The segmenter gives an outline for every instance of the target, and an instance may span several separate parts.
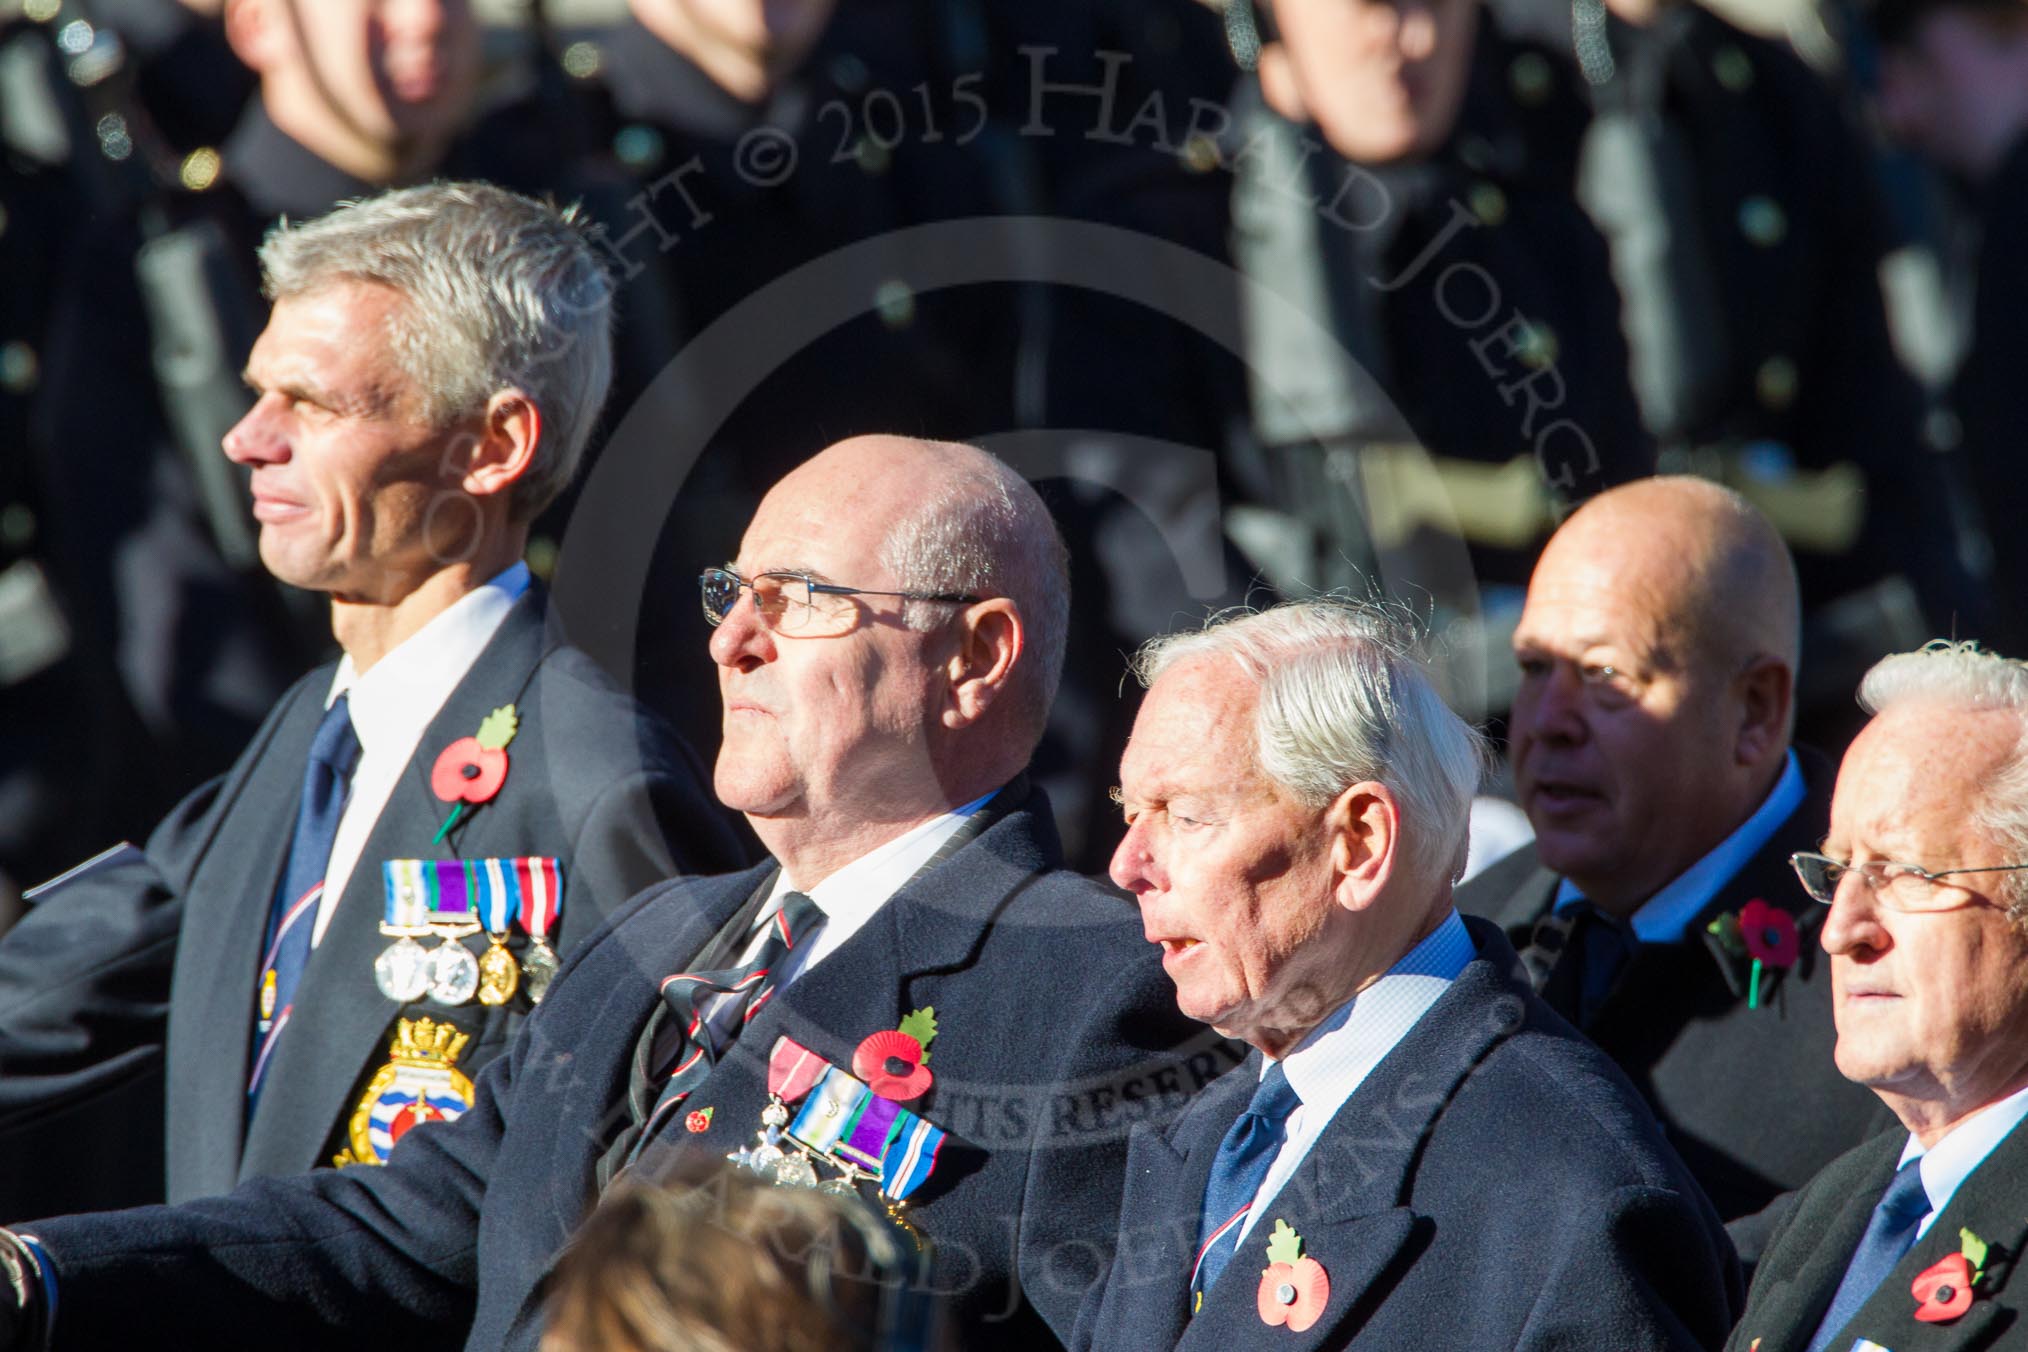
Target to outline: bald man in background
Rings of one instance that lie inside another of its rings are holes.
[[[1886,1125],[1878,1102],[1835,1073],[1828,965],[1816,942],[1824,911],[1804,894],[1786,862],[1792,853],[1817,849],[1827,828],[1832,768],[1823,755],[1791,745],[1800,612],[1794,564],[1774,527],[1736,493],[1700,479],[1658,476],[1605,492],[1574,513],[1551,539],[1534,571],[1513,646],[1521,677],[1508,732],[1515,782],[1537,839],[1458,889],[1458,909],[1502,923],[1547,1001],[1609,1052],[1647,1095],[1678,1151],[1727,1221],[1753,1215]],[[1734,1226],[1743,1259],[1752,1261],[1761,1226]]]

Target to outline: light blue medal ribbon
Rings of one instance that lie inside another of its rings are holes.
[[[930,1177],[947,1133],[924,1118],[878,1095],[847,1071],[834,1066],[827,1069],[788,1128],[789,1136],[825,1159],[853,1166],[879,1183],[883,1194],[895,1202],[905,1200]]]
[[[898,1202],[905,1200],[930,1177],[946,1133],[923,1118],[905,1110],[898,1116],[897,1129],[884,1156],[880,1172],[881,1192],[892,1200]]]
[[[490,935],[505,936],[518,912],[520,900],[511,870],[505,866],[505,861],[495,858],[471,862],[473,900],[481,925]]]

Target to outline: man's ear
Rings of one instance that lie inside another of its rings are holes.
[[[223,14],[225,34],[232,52],[242,64],[258,74],[266,71],[276,63],[278,44],[287,40],[277,26],[284,21],[270,11],[270,0],[225,0]]]
[[[1769,755],[1786,747],[1794,692],[1792,670],[1778,658],[1764,655],[1755,658],[1734,680],[1733,687],[1738,703],[1739,724],[1736,736],[1735,761],[1742,766],[1763,764]]]
[[[1025,651],[1025,629],[1017,606],[1010,598],[996,597],[968,605],[958,621],[958,645],[945,666],[952,693],[943,715],[944,726],[956,729],[975,723],[1006,690],[1017,662]]]
[[[461,473],[461,488],[478,498],[504,493],[523,478],[532,467],[542,436],[542,418],[533,400],[517,389],[498,391],[489,401],[467,459],[458,469]]]
[[[1355,911],[1363,910],[1377,899],[1398,867],[1401,821],[1398,803],[1390,789],[1376,781],[1363,781],[1346,788],[1325,811],[1324,826],[1330,845],[1335,895],[1340,905]]]
[[[1272,110],[1283,118],[1299,125],[1308,123],[1309,117],[1285,44],[1276,40],[1263,46],[1258,57],[1256,71],[1265,101]]]

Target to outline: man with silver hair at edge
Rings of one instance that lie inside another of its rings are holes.
[[[24,1178],[49,1134],[75,1131],[114,1093],[144,1077],[164,1077],[167,1116],[114,1124],[108,1136],[153,1159],[170,1201],[222,1193],[244,1179],[332,1165],[379,1166],[398,1136],[441,1129],[472,1106],[473,1080],[538,1001],[561,953],[634,892],[673,873],[734,867],[740,853],[690,750],[558,633],[523,556],[530,521],[569,481],[598,415],[611,374],[611,284],[579,228],[553,208],[484,184],[442,183],[381,194],[271,233],[259,255],[273,312],[245,367],[254,406],[224,438],[224,455],[248,470],[262,563],[279,581],[328,595],[340,660],[310,672],[279,701],[231,770],[182,802],[142,844],[114,847],[36,891],[28,916],[0,942],[0,1152]],[[37,1180],[34,1206],[91,1207],[90,1178]],[[0,1215],[20,1216],[26,1191],[0,1185]]]
[[[1803,890],[1829,910],[1819,940],[1830,960],[1838,1072],[1871,1089],[1899,1120],[1896,1126],[1830,1163],[1801,1190],[1766,1246],[1730,1349],[1963,1349],[2019,1346],[2028,1289],[2014,1279],[2028,1233],[2028,983],[2028,666],[1962,643],[1939,642],[1881,660],[1861,683],[1860,703],[1873,715],[1842,760],[1823,845],[1792,859]]]
[[[1466,856],[1468,808],[1487,755],[1482,738],[1442,704],[1408,629],[1380,608],[1322,598],[1218,618],[1203,630],[1154,640],[1134,667],[1148,689],[1120,770],[1127,831],[1111,863],[1113,881],[1132,892],[1184,1012],[1253,1045],[1251,1058],[1207,1089],[1175,1123],[1134,1128],[1113,1267],[1079,1314],[1079,1348],[1693,1348],[1721,1339],[1737,1300],[1738,1273],[1721,1225],[1626,1076],[1535,996],[1499,928],[1455,911],[1451,889]]]

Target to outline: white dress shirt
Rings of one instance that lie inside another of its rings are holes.
[[[1934,1220],[1948,1205],[1958,1188],[2014,1129],[2028,1116],[2028,1089],[2022,1089],[1960,1123],[1927,1151],[1912,1133],[1898,1163],[1905,1165],[1910,1159],[1920,1159],[1920,1173],[1930,1210],[1917,1231],[1918,1240],[1927,1233]]]
[[[849,863],[806,892],[823,918],[813,932],[801,937],[774,974],[773,988],[784,989],[848,941],[995,794],[989,793],[951,811],[943,813]],[[738,961],[745,966],[758,957],[773,919],[781,911],[785,894],[796,889],[784,869],[777,876],[771,894],[756,916],[751,936]],[[723,1045],[723,1022],[733,1008],[731,997],[722,994],[712,999],[705,1017],[716,1045]]]
[[[348,656],[342,659],[324,704],[327,710],[341,693],[349,696],[349,714],[362,749],[325,872],[325,884],[312,936],[313,947],[322,940],[372,830],[417,749],[424,732],[497,631],[512,606],[528,589],[531,579],[526,563],[517,563],[457,601],[384,656],[361,676]],[[446,816],[454,805],[442,804]],[[461,735],[477,733],[476,725]]]
[[[1342,1106],[1476,956],[1475,947],[1459,915],[1453,910],[1441,925],[1371,985],[1338,1010],[1280,1061],[1301,1104],[1287,1119],[1284,1140],[1250,1208],[1236,1241],[1241,1244],[1309,1153]],[[1261,1073],[1264,1079],[1271,1058],[1264,1062]]]

